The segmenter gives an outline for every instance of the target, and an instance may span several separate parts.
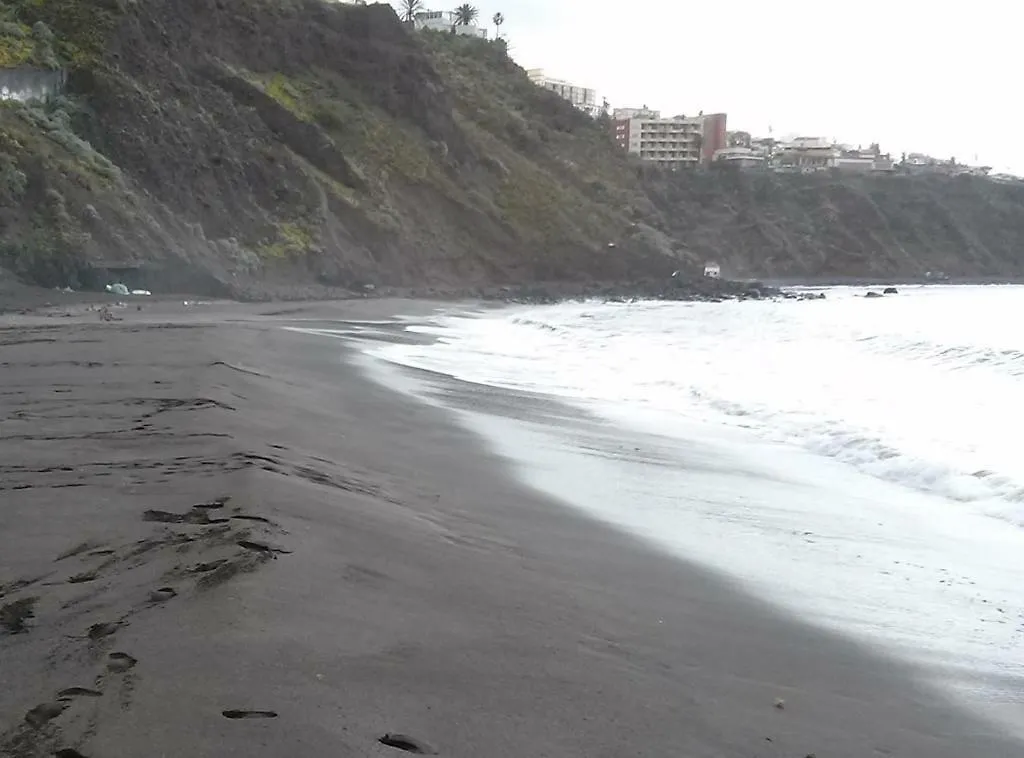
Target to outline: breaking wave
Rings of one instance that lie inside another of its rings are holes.
[[[655,424],[660,434],[684,434],[692,422],[724,424],[768,440],[834,459],[871,476],[969,505],[989,514],[1024,526],[1024,460],[1015,452],[1020,428],[1024,428],[1024,339],[1017,327],[1024,316],[1024,287],[923,287],[882,299],[864,299],[856,289],[833,289],[825,301],[597,304],[579,303],[491,312],[474,318],[448,317],[425,329],[438,339],[431,345],[389,345],[379,350],[389,360],[444,372],[469,381],[553,394],[585,404],[618,421]]]

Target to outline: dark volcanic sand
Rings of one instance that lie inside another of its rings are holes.
[[[0,755],[133,756],[396,756],[415,751],[470,758],[671,756],[1009,758],[1024,754],[1020,747],[913,687],[899,667],[847,643],[784,618],[726,584],[519,486],[479,441],[437,409],[419,405],[370,382],[340,360],[341,344],[277,329],[273,320],[304,315],[368,318],[397,306],[378,302],[276,312],[237,306],[124,310],[122,322],[100,323],[93,312],[64,318],[18,318],[0,329]]]

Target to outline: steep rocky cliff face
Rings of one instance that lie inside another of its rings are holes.
[[[1,7],[0,60],[17,66],[58,64],[67,70],[65,94],[44,107],[7,102],[0,105],[0,266],[45,286],[98,286],[114,271],[133,285],[224,294],[310,292],[310,284],[361,290],[366,285],[461,287],[566,279],[614,280],[658,275],[717,256],[736,274],[909,273],[939,268],[956,272],[1021,273],[1024,191],[981,182],[801,177],[750,177],[716,173],[651,177],[613,146],[603,128],[552,94],[534,87],[499,45],[478,40],[410,31],[386,5],[354,6],[317,0],[14,0]]]
[[[552,94],[535,89],[499,47],[482,41],[413,34],[386,5],[360,7],[309,0],[140,0],[134,4],[83,0],[32,0],[16,9],[22,25],[48,24],[70,69],[66,96],[45,109],[8,103],[0,111],[0,169],[7,178],[0,214],[4,265],[43,284],[91,284],[90,264],[125,268],[144,261],[160,286],[241,292],[315,282],[348,288],[370,284],[458,286],[572,277],[622,278],[631,270],[665,269],[667,240],[651,230],[640,240],[630,199],[646,202],[623,157],[612,152],[598,127]],[[639,242],[613,248],[607,244],[628,234]]]
[[[658,207],[672,210],[665,215],[669,232],[687,243],[689,252],[719,259],[729,274],[767,277],[922,277],[928,270],[958,277],[1015,278],[1024,275],[1024,185],[1007,185],[976,177],[786,175],[717,171],[652,179],[647,188]]]

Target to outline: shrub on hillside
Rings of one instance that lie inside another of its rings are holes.
[[[0,205],[16,205],[24,195],[27,185],[27,177],[19,168],[14,158],[6,153],[0,153]]]
[[[54,50],[54,34],[44,22],[38,21],[32,27],[32,36],[35,43],[31,62],[37,67],[55,70],[62,67]]]
[[[60,100],[48,107],[18,103],[13,106],[22,118],[45,133],[47,137],[67,150],[93,172],[110,181],[116,181],[120,176],[120,171],[112,162],[93,148],[91,144],[77,136],[71,128],[71,117],[64,107],[56,107]]]

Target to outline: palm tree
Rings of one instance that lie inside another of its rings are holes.
[[[401,9],[401,18],[407,23],[413,23],[417,14],[423,10],[423,0],[402,0]]]
[[[456,25],[467,26],[473,25],[479,14],[479,10],[474,6],[466,2],[455,9]]]
[[[498,12],[493,16],[492,20],[496,28],[496,32],[495,37],[496,39],[500,38],[500,28],[504,21],[504,17],[502,13]]]

